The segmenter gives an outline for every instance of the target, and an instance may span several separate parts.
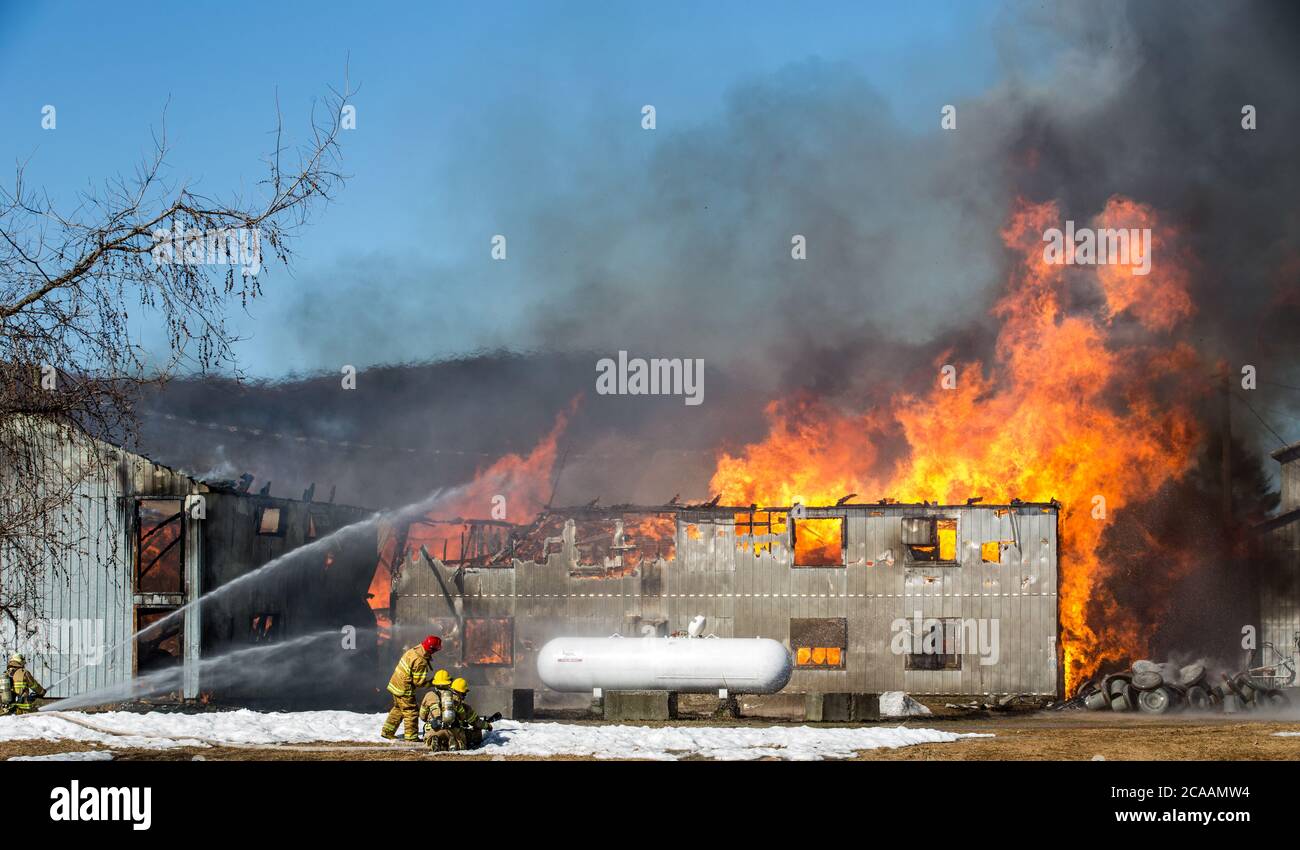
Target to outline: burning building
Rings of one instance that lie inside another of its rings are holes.
[[[721,637],[765,637],[783,642],[795,664],[786,692],[825,692],[1059,696],[1063,688],[1059,642],[1057,503],[983,504],[961,504],[841,504],[818,507],[732,507],[713,504],[547,509],[528,525],[458,520],[441,526],[454,543],[438,549],[419,542],[419,528],[407,534],[390,592],[396,637],[409,644],[430,629],[443,634],[446,658],[474,683],[540,690],[536,653],[553,636],[667,636],[684,633],[697,614],[708,620],[703,632]]]
[[[33,536],[52,528],[60,545],[46,549],[47,562],[19,563],[20,540],[0,548],[0,585],[6,616],[3,647],[24,652],[38,679],[49,686],[51,697],[74,697],[106,689],[125,698],[133,695],[129,684],[150,673],[179,667],[179,686],[167,693],[141,692],[139,696],[280,704],[323,699],[339,688],[299,678],[271,692],[255,686],[256,676],[245,675],[209,680],[201,662],[233,651],[293,640],[314,632],[353,627],[358,637],[354,663],[369,673],[374,660],[375,622],[366,598],[377,550],[375,531],[357,522],[371,516],[368,510],[312,500],[310,491],[300,500],[269,496],[269,483],[259,492],[248,492],[251,475],[238,482],[203,481],[73,429],[51,425],[25,429],[45,444],[34,456],[59,461],[58,469],[77,471],[61,479],[69,496],[24,534]],[[295,562],[251,581],[236,581],[291,553]],[[25,472],[11,468],[6,475],[39,474],[40,463]],[[5,491],[25,494],[29,489],[9,481]],[[205,598],[202,607],[192,604],[221,586],[228,590]],[[324,539],[344,526],[353,526],[348,534]]]

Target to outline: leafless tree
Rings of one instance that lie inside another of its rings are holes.
[[[16,611],[30,611],[36,587],[71,556],[83,553],[86,533],[78,493],[89,476],[107,474],[110,461],[101,451],[70,453],[69,445],[92,446],[96,437],[131,445],[137,432],[133,404],[142,385],[163,381],[180,371],[237,370],[233,336],[224,320],[231,305],[245,306],[260,294],[266,266],[291,264],[290,240],[314,209],[341,188],[339,133],[354,90],[346,84],[312,107],[307,141],[289,145],[277,107],[273,148],[265,159],[266,174],[253,196],[213,197],[166,179],[169,150],[165,128],[153,136],[153,150],[129,177],[120,176],[79,194],[68,210],[25,181],[25,164],[19,162],[12,188],[0,186],[0,489],[0,612],[16,627]],[[145,349],[136,338],[141,321],[166,329],[167,343],[162,351]],[[77,456],[94,462],[69,462]]]

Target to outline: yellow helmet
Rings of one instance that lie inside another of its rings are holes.
[[[452,682],[448,671],[444,669],[438,669],[435,674],[432,681],[433,686],[438,687],[442,687],[449,686]]]
[[[457,678],[450,685],[452,691],[463,696],[468,692],[468,682],[463,678]]]

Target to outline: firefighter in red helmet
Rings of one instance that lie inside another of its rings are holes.
[[[387,687],[393,698],[393,704],[381,732],[382,737],[394,739],[399,722],[404,723],[404,739],[408,741],[418,741],[418,706],[415,696],[415,689],[428,686],[431,678],[429,660],[441,647],[441,638],[429,634],[421,643],[406,650],[401,657]]]

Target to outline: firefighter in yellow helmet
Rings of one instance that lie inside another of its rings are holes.
[[[394,739],[399,722],[404,724],[404,740],[409,741],[419,741],[418,708],[414,694],[415,688],[426,687],[429,683],[429,658],[441,648],[441,638],[430,634],[419,644],[405,651],[398,663],[387,687],[393,699],[393,705],[381,730],[382,738]]]
[[[46,691],[26,668],[24,655],[15,652],[10,658],[4,673],[5,682],[0,684],[0,690],[8,691],[11,700],[8,704],[0,706],[0,713],[26,714],[35,711],[34,699],[44,696]]]
[[[457,678],[451,684],[448,690],[451,699],[449,707],[444,709],[441,728],[426,738],[426,745],[433,750],[462,750],[475,748],[482,745],[484,731],[489,731],[493,728],[491,724],[502,716],[498,713],[489,718],[481,718],[465,698],[469,688],[465,679]]]
[[[439,669],[433,676],[431,689],[424,695],[419,708],[419,718],[423,725],[423,733],[426,746],[431,746],[430,741],[436,730],[441,728],[444,710],[450,707],[452,698],[450,692],[452,681],[448,672],[444,669]]]

